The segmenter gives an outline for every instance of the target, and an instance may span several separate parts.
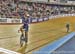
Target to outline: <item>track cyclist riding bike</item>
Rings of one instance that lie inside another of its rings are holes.
[[[21,16],[22,22],[23,25],[20,27],[19,31],[21,31],[20,44],[22,48],[24,41],[26,45],[28,42],[28,35],[29,25],[29,21],[28,17],[29,19],[29,14],[23,14],[25,15]]]

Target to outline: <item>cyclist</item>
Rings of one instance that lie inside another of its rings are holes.
[[[20,27],[19,31],[21,31],[21,35],[20,40],[25,41],[26,45],[28,42],[28,36],[29,24],[29,14],[23,14],[25,15],[21,16],[22,22],[23,25]],[[20,42],[22,47],[23,43]]]

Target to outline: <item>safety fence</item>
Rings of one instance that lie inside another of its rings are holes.
[[[75,16],[75,14],[62,14],[58,15],[52,15],[48,17],[40,18],[29,18],[29,22],[32,23],[36,23],[46,21],[50,19],[60,18],[68,16]],[[22,23],[22,19],[12,18],[0,18],[0,23],[15,23],[13,24],[18,23]]]

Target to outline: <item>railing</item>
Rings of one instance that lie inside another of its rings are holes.
[[[60,15],[55,15],[43,18],[29,18],[29,22],[32,23],[36,23],[46,21],[52,19],[64,17],[69,16],[75,16],[75,14],[62,14]],[[22,19],[10,18],[0,18],[0,23],[15,23],[13,24],[18,23],[22,23]]]

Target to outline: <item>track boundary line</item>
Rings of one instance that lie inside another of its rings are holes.
[[[9,50],[2,48],[0,48],[0,52],[2,53],[11,54],[20,54],[20,53]]]

